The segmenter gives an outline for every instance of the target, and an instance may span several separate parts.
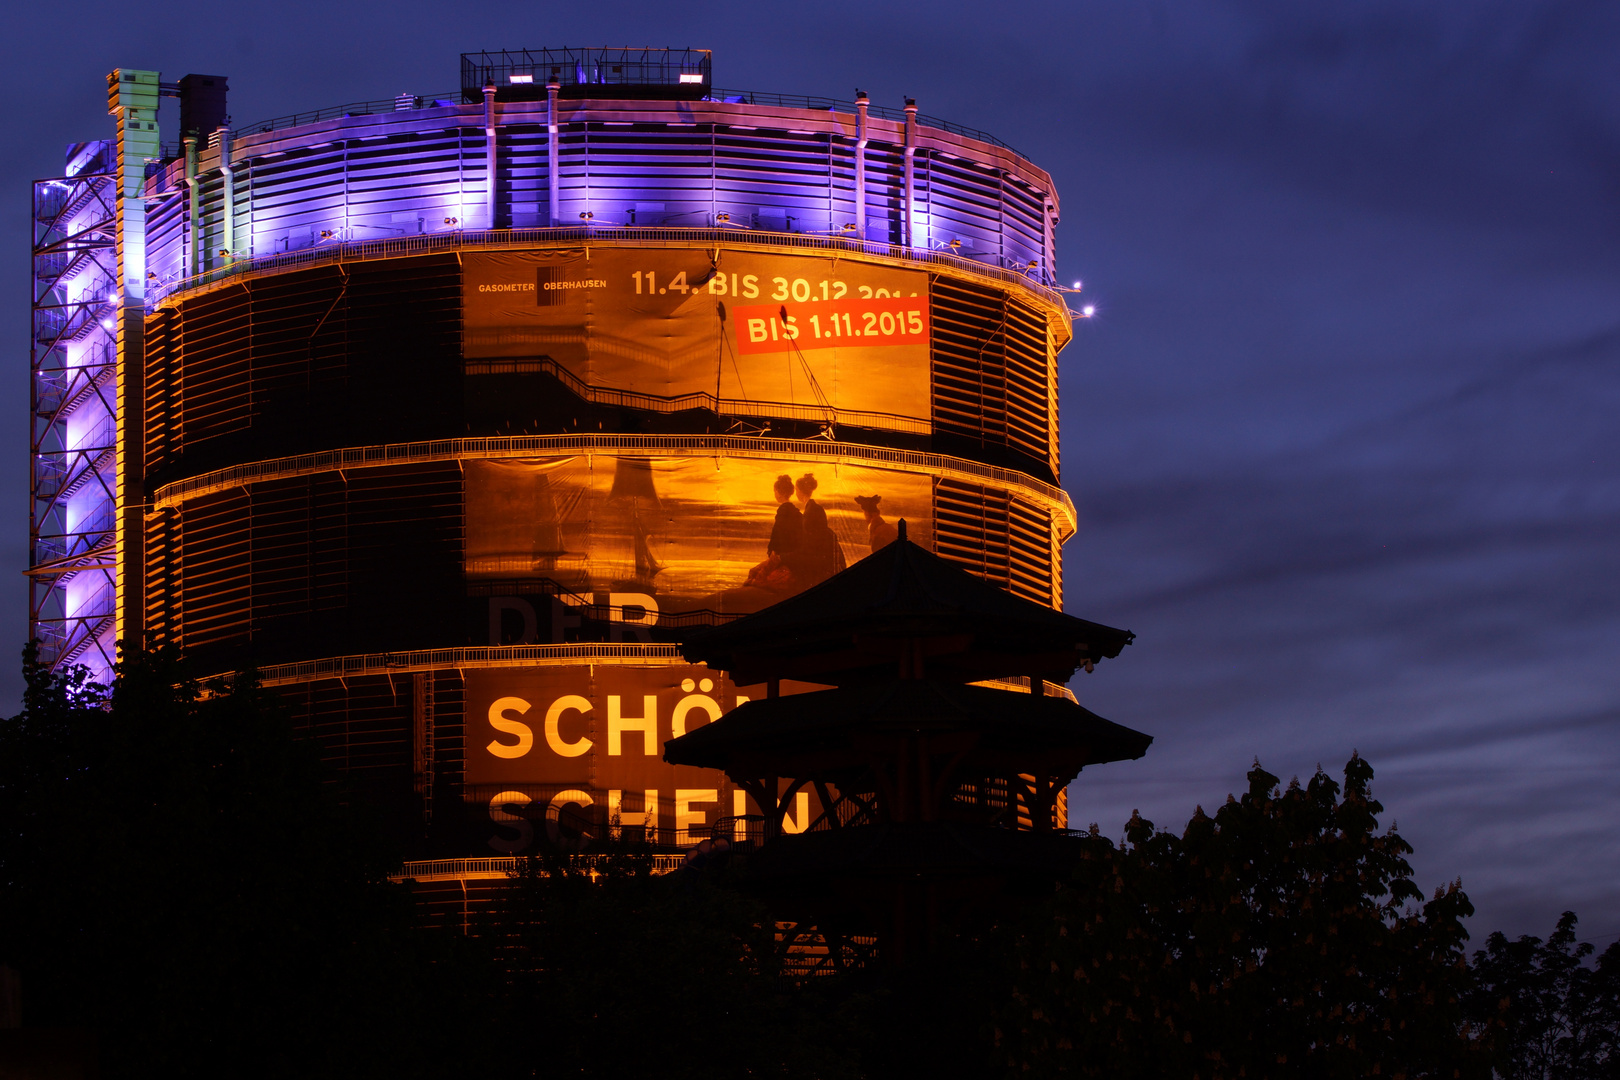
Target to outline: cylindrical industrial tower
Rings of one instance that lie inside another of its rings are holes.
[[[90,377],[117,423],[116,475],[101,461],[102,488],[114,494],[94,558],[47,568],[46,580],[112,579],[107,612],[121,640],[181,646],[201,673],[257,667],[341,768],[391,812],[421,860],[418,879],[475,877],[484,859],[587,838],[593,830],[642,828],[673,847],[727,832],[756,811],[717,774],[663,764],[661,743],[763,692],[685,663],[671,643],[684,631],[794,595],[890,541],[903,517],[911,538],[1019,595],[1061,607],[1061,545],[1075,527],[1058,475],[1056,355],[1070,337],[1070,314],[1051,280],[1057,201],[1049,176],[990,135],[868,103],[715,91],[705,51],[540,50],[464,56],[460,92],[358,104],[232,129],[194,75],[171,89],[150,72],[119,71],[109,78],[122,141],[110,171],[107,319],[91,328],[117,363]],[[178,141],[158,152],[156,96],[192,88]],[[809,826],[819,806],[808,792],[789,829]]]

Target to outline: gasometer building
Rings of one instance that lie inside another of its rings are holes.
[[[35,184],[31,622],[46,661],[108,670],[118,642],[180,646],[201,675],[257,668],[339,767],[411,836],[423,879],[465,880],[538,845],[582,846],[603,829],[641,829],[671,850],[742,827],[757,810],[718,773],[664,764],[661,744],[763,693],[681,660],[680,635],[796,594],[891,541],[902,518],[912,539],[1016,595],[1062,607],[1062,546],[1076,524],[1059,482],[1056,356],[1069,340],[1071,315],[1052,279],[1057,200],[1048,174],[990,135],[873,103],[716,90],[705,51],[554,49],[464,55],[458,90],[365,102],[235,127],[226,114],[226,78],[119,69],[107,78],[116,138],[70,146],[65,174]],[[820,805],[806,793],[787,828],[813,827]]]

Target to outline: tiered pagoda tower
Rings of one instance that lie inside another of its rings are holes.
[[[1074,853],[1070,838],[1054,827],[1060,794],[1086,765],[1142,757],[1152,737],[1101,718],[1045,686],[1117,655],[1133,635],[1009,595],[906,539],[902,522],[900,539],[810,591],[693,638],[682,648],[688,660],[726,671],[736,683],[766,683],[767,695],[664,745],[666,762],[721,770],[764,811],[764,845],[750,860],[750,870],[785,919],[817,927],[824,939],[876,936],[885,962],[903,966],[976,912],[1002,908],[1061,875]],[[813,787],[824,813],[807,831],[790,834],[782,827],[798,791]],[[829,689],[782,696],[779,685],[787,679],[828,685]],[[980,684],[1027,676],[1031,692]]]

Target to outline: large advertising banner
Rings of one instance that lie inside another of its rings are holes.
[[[850,412],[927,423],[930,416],[930,314],[927,274],[823,256],[764,254],[726,250],[589,248],[575,250],[467,253],[463,257],[464,350],[467,358],[548,356],[589,386],[667,397],[704,393],[726,402],[729,412],[745,411],[746,403],[783,403],[827,412],[828,421]]]
[[[775,461],[725,457],[635,457],[610,454],[585,454],[565,458],[467,461],[465,468],[465,570],[470,585],[489,584],[492,644],[562,640],[571,623],[566,607],[610,606],[619,620],[640,629],[655,626],[661,616],[685,612],[750,613],[803,591],[894,540],[897,519],[906,518],[909,538],[927,548],[932,544],[932,479],[927,476],[835,462]],[[555,598],[549,615],[525,599],[520,640],[501,628],[498,592]]]
[[[466,671],[466,792],[490,822],[489,848],[515,854],[540,844],[567,849],[585,848],[608,837],[631,837],[666,845],[689,845],[707,839],[741,839],[760,830],[760,807],[718,772],[663,763],[664,742],[710,722],[765,691],[763,686],[735,688],[721,675],[701,666],[606,665],[472,670]],[[796,793],[783,826],[790,832],[804,831],[821,811],[815,793]],[[813,689],[809,684],[783,683],[784,694]]]

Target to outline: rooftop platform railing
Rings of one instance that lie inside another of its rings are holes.
[[[295,127],[331,119],[397,112],[405,110],[455,106],[459,104],[460,90],[437,94],[421,95],[397,95],[391,98],[354,102],[290,114],[231,129],[233,139]]]
[[[459,89],[438,94],[409,95],[355,102],[299,112],[237,127],[232,130],[233,139],[248,135],[265,133],[343,117],[391,113],[409,108],[422,109],[458,105],[463,93]],[[856,114],[854,101],[824,97],[713,88],[703,100],[711,102],[812,110]],[[917,119],[919,125],[993,145],[1023,157],[1016,148],[988,132],[919,112]],[[872,104],[867,108],[870,116],[901,123],[906,121],[905,109]],[[603,99],[611,99],[611,85],[602,85]],[[165,153],[179,153],[178,143],[165,146]],[[414,104],[404,104],[409,99],[414,99]]]
[[[702,97],[707,91],[713,64],[710,50],[658,48],[608,48],[596,47],[505,50],[461,54],[462,100],[469,103],[480,101],[484,87],[493,86],[502,92],[519,91],[544,97],[549,82],[556,81],[566,96],[577,97],[582,87],[609,99],[619,92],[639,97]]]
[[[713,89],[707,100],[719,102],[828,111],[855,114],[856,107],[853,101],[815,96],[793,95],[718,89]],[[996,146],[1023,157],[1015,148],[990,133],[933,116],[919,113],[916,122],[923,127],[936,129]],[[870,104],[867,111],[870,116],[902,123],[906,121],[905,109]]]

